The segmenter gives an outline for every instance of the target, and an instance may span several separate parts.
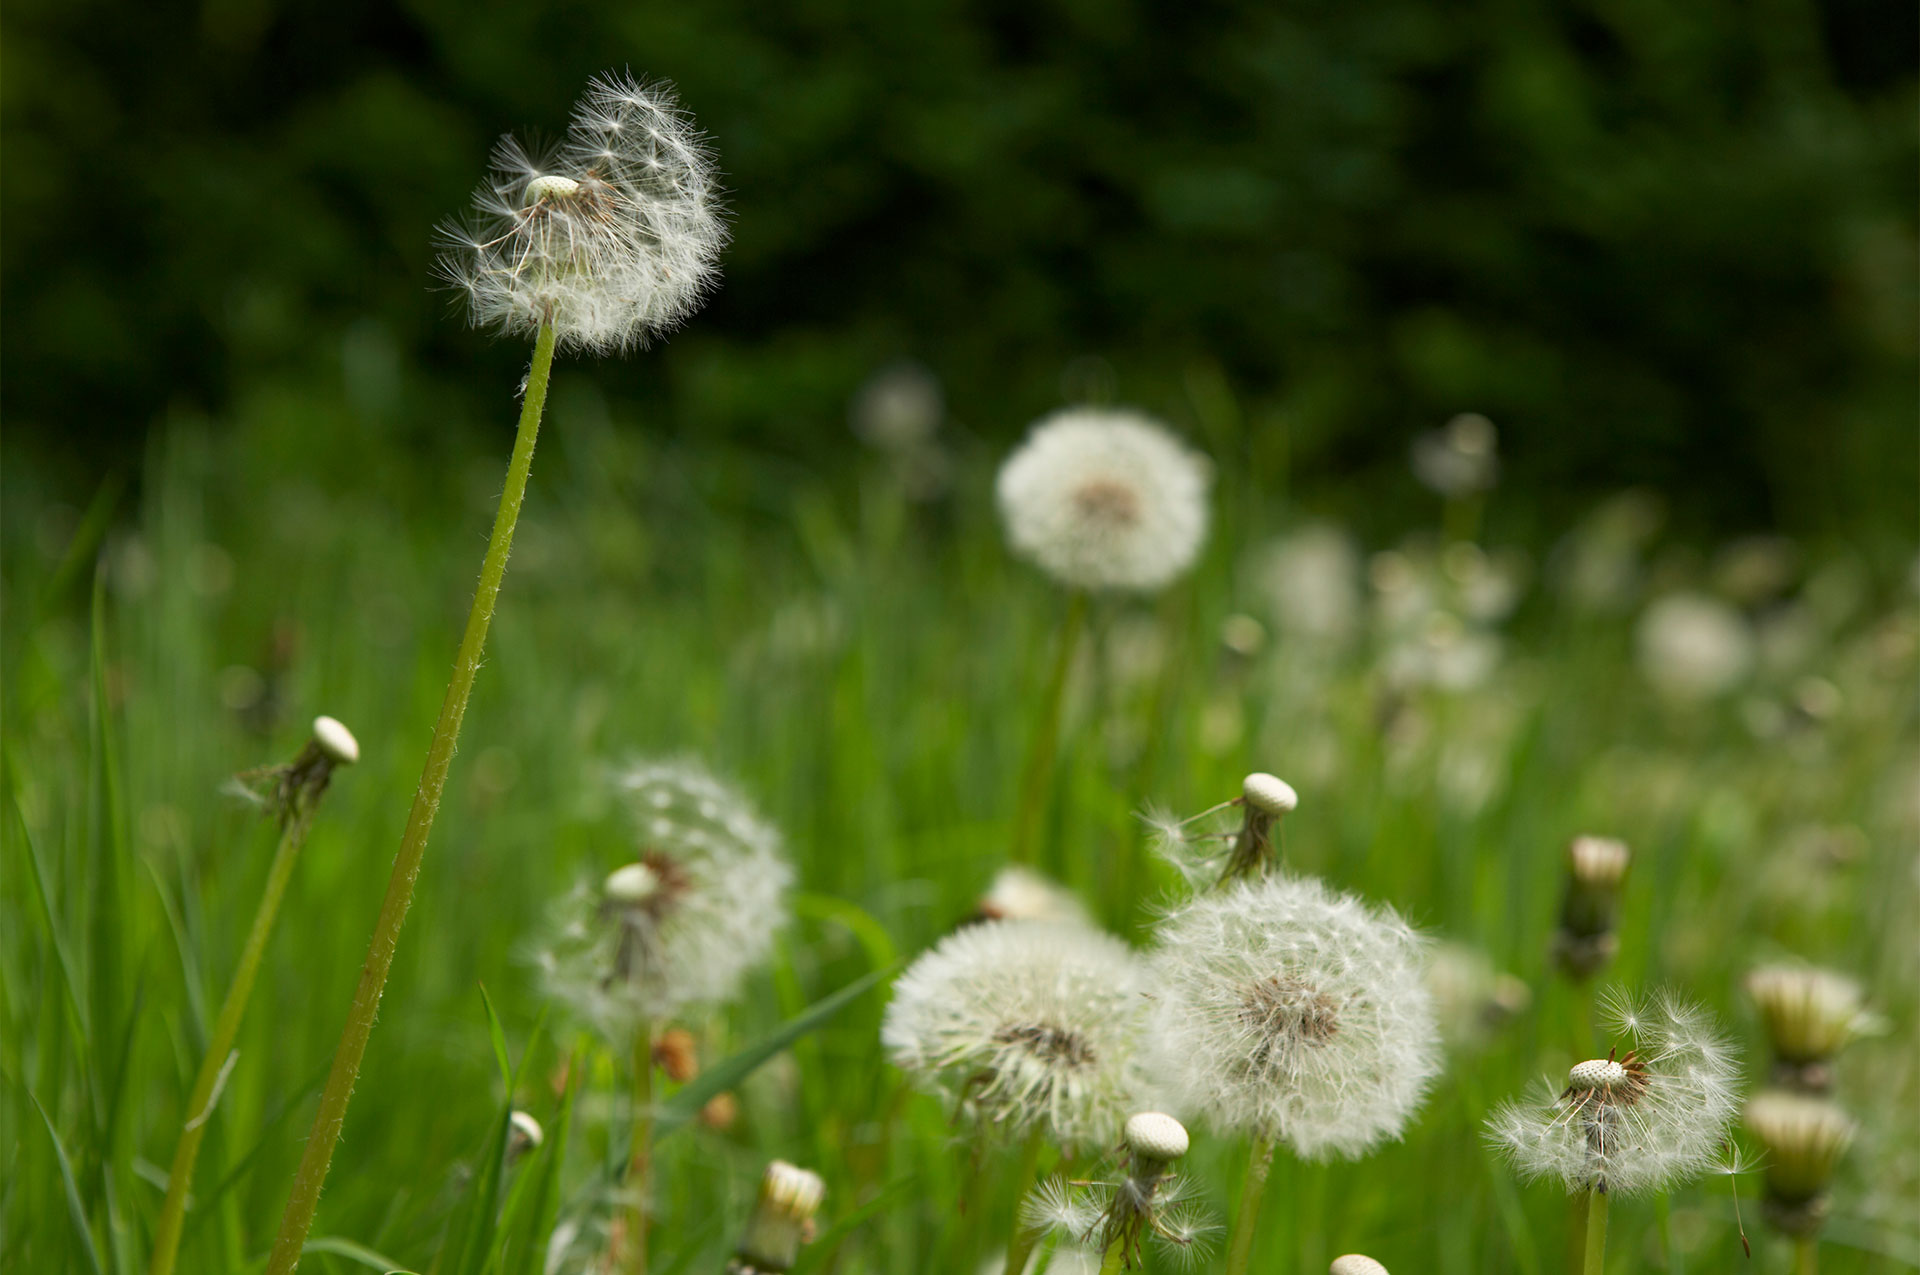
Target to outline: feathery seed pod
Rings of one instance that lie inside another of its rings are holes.
[[[1400,1133],[1440,1066],[1440,1049],[1432,1002],[1423,980],[1423,940],[1396,915],[1311,880],[1275,875],[1199,897],[1175,911],[1160,926],[1152,961],[1157,987],[1147,1040],[1150,1072],[1176,1109],[1201,1117],[1216,1127],[1284,1141],[1303,1157],[1356,1156]]]
[[[1630,849],[1622,840],[1593,836],[1578,836],[1568,845],[1566,888],[1558,927],[1554,939],[1554,954],[1562,969],[1576,979],[1587,979],[1610,962],[1619,945],[1615,931],[1621,885],[1631,861]]]
[[[1171,1172],[1171,1165],[1185,1155],[1190,1139],[1178,1120],[1161,1112],[1142,1112],[1130,1117],[1124,1126],[1116,1180],[1081,1181],[1056,1176],[1041,1184],[1023,1203],[1024,1220],[1034,1231],[1057,1231],[1069,1246],[1090,1254],[1117,1255],[1125,1270],[1140,1265],[1147,1242],[1180,1264],[1196,1264],[1205,1253],[1207,1243],[1216,1227],[1188,1201],[1195,1192],[1191,1183]]]
[[[1746,987],[1759,1011],[1775,1058],[1775,1080],[1786,1087],[1815,1095],[1832,1091],[1832,1063],[1837,1054],[1854,1039],[1878,1030],[1878,1018],[1866,1010],[1859,985],[1840,973],[1818,968],[1792,965],[1773,965],[1756,968],[1747,976]]]
[[[1160,589],[1191,568],[1207,531],[1211,465],[1154,419],[1136,411],[1081,407],[1062,410],[1042,419],[1001,468],[996,484],[1000,510],[1012,548],[1071,589],[1151,592]]]
[[[1702,1174],[1715,1163],[1738,1103],[1738,1057],[1701,1008],[1661,993],[1642,1006],[1621,997],[1610,1002],[1607,1017],[1617,1033],[1632,1043],[1627,1050],[1576,1064],[1562,1085],[1549,1081],[1539,1102],[1503,1104],[1488,1120],[1487,1135],[1523,1178],[1557,1177],[1570,1192],[1593,1191],[1637,1195],[1677,1186]]]
[[[1829,1189],[1839,1163],[1857,1132],[1857,1125],[1838,1105],[1827,1099],[1776,1091],[1761,1093],[1747,1106],[1745,1124],[1766,1151],[1764,1214],[1775,1228],[1795,1238],[1817,1233],[1827,1214]]]
[[[813,1219],[825,1196],[824,1182],[818,1174],[781,1161],[771,1162],[764,1173],[756,1206],[728,1268],[728,1275],[777,1275],[792,1268],[801,1247],[813,1237]]]
[[[621,1038],[640,1022],[661,1020],[686,1007],[725,1001],[747,971],[764,959],[787,916],[783,896],[791,877],[777,831],[759,817],[741,794],[692,762],[642,762],[629,766],[616,777],[615,786],[626,799],[640,839],[640,858],[612,871],[598,888],[578,887],[560,904],[555,937],[536,958],[550,992],[590,1023]]]
[[[564,143],[550,155],[533,155],[508,136],[493,151],[493,175],[475,191],[473,218],[440,227],[442,278],[464,293],[473,324],[528,336],[550,323],[559,348],[608,353],[638,346],[691,315],[714,283],[718,255],[726,240],[711,156],[699,131],[679,108],[670,86],[613,74],[593,79],[576,109]]]
[[[1103,1142],[1131,1110],[1143,1085],[1135,1051],[1146,1009],[1145,984],[1138,960],[1125,942],[1081,924],[991,920],[955,932],[918,958],[897,981],[881,1035],[893,1061],[925,1088],[941,1093],[977,1118],[982,1130],[1014,1137],[1036,1131],[1069,1149]]]

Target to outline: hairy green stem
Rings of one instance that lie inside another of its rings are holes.
[[[649,1198],[652,1174],[653,1096],[654,1063],[652,1023],[643,1020],[636,1032],[633,1056],[633,1107],[628,1166],[624,1192],[627,1198],[626,1252],[625,1269],[628,1275],[645,1275],[648,1263]]]
[[[348,1016],[280,1224],[265,1275],[289,1275],[296,1268],[311,1225],[372,1029],[446,780],[496,604],[526,486],[553,361],[555,334],[550,324],[539,329],[525,391],[514,449],[477,587],[445,697]]]
[[[278,911],[311,823],[311,809],[293,811],[286,818],[258,905],[231,982],[214,1025],[204,1057],[188,1101],[187,1114],[172,1161],[165,1198],[155,1232],[148,1275],[171,1275],[175,1267],[185,1221],[188,1194],[199,1150],[209,1126],[220,1088],[232,1065],[234,1043],[250,997]]]
[[[1588,1193],[1587,1212],[1582,1270],[1583,1275],[1604,1275],[1605,1259],[1609,1194],[1603,1189],[1594,1189]]]
[[[1041,1134],[1037,1130],[1028,1140],[1014,1179],[1019,1193],[1015,1207],[1010,1237],[1002,1275],[1022,1275],[1033,1252],[1042,1236],[1042,1230],[1029,1225],[1022,1216],[1023,1206],[1034,1185],[1044,1144]]]
[[[1043,806],[1051,782],[1061,726],[1062,700],[1088,610],[1087,594],[1077,590],[1070,595],[1067,614],[1058,633],[1058,647],[1038,711],[1033,742],[1023,776],[1010,847],[1010,858],[1014,863],[1031,864],[1035,858],[1035,839]]]
[[[1261,1201],[1267,1184],[1275,1151],[1275,1142],[1260,1136],[1253,1142],[1228,1251],[1226,1266],[1227,1275],[1248,1275],[1253,1244]]]

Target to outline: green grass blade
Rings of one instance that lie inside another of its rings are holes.
[[[28,1091],[28,1096],[43,1121],[57,1157],[70,1218],[74,1229],[80,1239],[82,1248],[94,1275],[104,1275],[104,1267],[93,1237],[69,1156],[51,1120],[35,1095]]]
[[[399,1267],[398,1263],[368,1247],[343,1237],[319,1237],[307,1241],[301,1250],[303,1254],[325,1254],[345,1258],[387,1275],[413,1275]]]
[[[715,1095],[734,1088],[767,1061],[825,1023],[892,973],[892,968],[873,971],[825,997],[791,1019],[764,1038],[709,1067],[661,1104],[655,1126],[655,1139],[664,1138],[690,1121]]]

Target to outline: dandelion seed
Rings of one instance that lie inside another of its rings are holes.
[[[1766,1151],[1764,1213],[1771,1225],[1786,1234],[1800,1238],[1817,1232],[1828,1214],[1830,1185],[1840,1161],[1857,1133],[1856,1123],[1831,1100],[1783,1092],[1768,1092],[1755,1097],[1746,1110],[1746,1125]]]
[[[1158,987],[1147,1039],[1150,1071],[1176,1109],[1201,1117],[1216,1127],[1284,1141],[1303,1157],[1355,1156],[1398,1134],[1419,1104],[1440,1062],[1432,1001],[1422,979],[1422,941],[1398,916],[1307,879],[1271,876],[1199,898],[1177,910],[1162,924],[1152,959]]]
[[[643,344],[691,314],[715,281],[717,255],[726,242],[711,154],[665,83],[642,84],[624,75],[595,77],[576,109],[565,142],[551,155],[532,155],[508,137],[493,152],[493,175],[474,193],[475,217],[441,227],[440,275],[464,295],[474,325],[530,336],[549,323],[561,348],[610,353]]]
[[[600,884],[581,884],[557,907],[552,942],[536,957],[549,991],[588,1022],[622,1038],[640,1023],[664,1019],[685,1008],[728,1000],[747,971],[764,960],[787,916],[783,896],[791,877],[776,830],[760,819],[741,795],[692,762],[646,762],[631,766],[616,776],[615,787],[625,796],[640,833],[637,859],[615,869]]]
[[[1104,1141],[1132,1107],[1143,1085],[1135,1050],[1146,1007],[1142,971],[1131,949],[1118,939],[1082,925],[1018,921],[991,921],[957,931],[921,957],[897,980],[881,1036],[894,1061],[924,1087],[943,1094],[978,1120],[981,1130],[1014,1138],[1036,1131],[1071,1149]]]
[[[1206,534],[1211,466],[1159,423],[1138,412],[1074,407],[1044,417],[1002,467],[996,483],[1000,509],[1012,549],[1072,589],[1153,592],[1191,568]]]
[[[1549,1082],[1541,1102],[1502,1105],[1488,1120],[1488,1137],[1523,1178],[1557,1177],[1571,1193],[1588,1190],[1634,1195],[1670,1188],[1706,1173],[1715,1161],[1738,1105],[1737,1056],[1699,1008],[1665,995],[1643,1004],[1618,999],[1609,1006],[1610,1022],[1631,1047],[1574,1066],[1563,1085]]]

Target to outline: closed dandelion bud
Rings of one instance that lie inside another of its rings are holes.
[[[1827,1213],[1829,1189],[1839,1162],[1856,1135],[1857,1127],[1845,1111],[1829,1100],[1784,1092],[1766,1092],[1753,1099],[1746,1110],[1746,1125],[1765,1150],[1766,1215],[1770,1223],[1788,1235],[1803,1236],[1817,1232]]]
[[[1572,977],[1585,979],[1610,962],[1619,944],[1615,933],[1620,889],[1632,855],[1625,843],[1614,839],[1582,835],[1571,842],[1567,850],[1568,871],[1559,927],[1555,935],[1554,953],[1562,968]]]
[[[673,1083],[682,1084],[696,1076],[699,1070],[696,1040],[692,1033],[683,1028],[671,1028],[661,1034],[653,1046],[654,1062]]]
[[[1174,1108],[1203,1118],[1219,1129],[1284,1140],[1302,1157],[1355,1156],[1400,1133],[1439,1068],[1440,1054],[1432,1000],[1423,982],[1423,941],[1393,912],[1329,890],[1316,880],[1269,876],[1196,898],[1161,924],[1152,961],[1157,984],[1147,1041],[1151,1073]]]
[[[815,1215],[824,1199],[824,1183],[819,1175],[779,1160],[769,1164],[763,1177],[756,1206],[728,1269],[730,1275],[774,1275],[791,1269],[802,1246],[812,1238]]]
[[[1878,1030],[1879,1020],[1865,1009],[1859,985],[1843,975],[1825,969],[1786,965],[1757,967],[1747,978],[1747,989],[1758,1009],[1775,1059],[1775,1081],[1789,1088],[1817,1094],[1832,1090],[1832,1059],[1852,1040]]]
[[[493,154],[494,173],[475,193],[472,220],[441,226],[440,275],[464,295],[473,324],[528,336],[550,324],[559,348],[598,352],[625,350],[675,326],[697,307],[713,283],[718,255],[726,240],[711,157],[701,136],[678,106],[669,86],[610,75],[593,79],[577,106],[564,143],[550,154],[531,154],[510,137],[502,140]]]
[[[1608,1005],[1609,1022],[1632,1047],[1574,1065],[1562,1083],[1550,1079],[1540,1101],[1504,1104],[1488,1120],[1488,1136],[1523,1178],[1557,1177],[1569,1192],[1595,1190],[1634,1195],[1669,1189],[1706,1173],[1716,1162],[1738,1101],[1737,1056],[1699,1008],[1663,995],[1644,1008],[1623,998]]]
[[[1001,468],[995,489],[1011,548],[1071,589],[1149,592],[1162,588],[1191,568],[1206,534],[1211,465],[1156,421],[1138,412],[1084,407],[1062,410],[1044,418]]]
[[[1376,1260],[1368,1256],[1357,1254],[1349,1254],[1335,1258],[1329,1267],[1329,1275],[1388,1275],[1387,1268]]]
[[[1230,853],[1223,880],[1253,875],[1271,868],[1277,857],[1273,842],[1273,831],[1280,818],[1297,808],[1298,795],[1289,784],[1270,774],[1256,772],[1245,777],[1240,803],[1243,808],[1243,822]]]
[[[791,876],[776,830],[761,820],[740,794],[693,763],[647,763],[633,765],[616,776],[616,786],[630,807],[639,845],[638,859],[615,868],[598,885],[577,887],[556,909],[553,937],[537,957],[549,992],[590,1023],[616,1037],[625,1037],[638,1022],[669,1018],[682,1009],[728,1000],[747,971],[765,957],[786,917],[784,893]]]
[[[977,1121],[981,1132],[1015,1138],[1036,1132],[1067,1148],[1104,1143],[1132,1110],[1144,1084],[1135,1053],[1147,1006],[1145,977],[1133,952],[1123,941],[1080,924],[992,921],[958,930],[918,958],[898,980],[882,1027],[882,1041],[895,1063],[925,1088],[941,1094]]]
[[[528,1153],[539,1148],[544,1140],[544,1132],[539,1122],[529,1113],[516,1109],[511,1112],[510,1116],[506,1156],[508,1165],[514,1164]]]

